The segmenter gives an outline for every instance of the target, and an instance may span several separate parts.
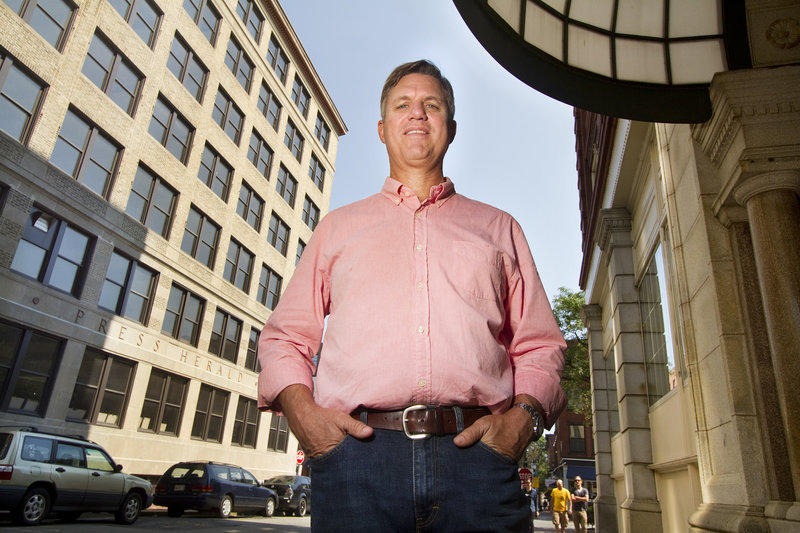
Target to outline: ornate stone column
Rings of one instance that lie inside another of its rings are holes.
[[[800,170],[780,170],[755,175],[741,181],[734,192],[736,200],[747,209],[754,253],[772,357],[778,401],[791,471],[783,474],[791,476],[796,501],[800,488],[800,397],[795,389],[800,379],[800,197]],[[786,517],[795,520],[800,520],[800,506],[796,502]]]
[[[654,472],[648,468],[652,461],[652,449],[646,381],[646,372],[638,291],[636,287],[631,234],[631,217],[627,209],[603,209],[598,216],[597,244],[603,252],[607,268],[612,308],[607,311],[611,314],[611,321],[619,414],[619,433],[613,439],[621,439],[620,447],[625,489],[624,499],[619,505],[619,526],[623,531],[657,533],[662,531],[661,510],[657,498]]]
[[[592,422],[595,457],[597,496],[594,501],[596,530],[606,533],[614,533],[618,532],[616,501],[612,476],[613,471],[611,447],[611,437],[619,431],[618,405],[613,356],[605,357],[603,351],[602,307],[593,303],[582,308],[582,319],[587,329],[589,345],[589,354],[591,369]]]

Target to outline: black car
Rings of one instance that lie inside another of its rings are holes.
[[[274,477],[264,481],[263,485],[268,487],[276,492],[279,496],[277,511],[288,513],[292,512],[301,517],[305,515],[310,507],[311,493],[311,481],[309,477],[303,476],[298,476],[285,475]]]
[[[268,517],[273,515],[279,498],[274,491],[261,485],[251,473],[239,466],[211,461],[193,461],[178,463],[170,467],[159,480],[155,489],[154,503],[159,506],[167,507],[168,515],[172,517],[180,517],[186,509],[205,510],[214,510],[220,518],[228,518],[232,512],[260,512]]]

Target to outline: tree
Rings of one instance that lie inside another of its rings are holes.
[[[590,365],[589,365],[587,332],[581,317],[581,311],[586,302],[583,291],[574,292],[564,287],[560,287],[552,303],[553,312],[558,325],[567,343],[564,371],[562,377],[562,384],[568,399],[568,409],[574,412],[582,414],[589,420],[591,415]]]
[[[541,438],[536,441],[530,443],[523,454],[518,466],[530,468],[533,473],[533,477],[539,479],[539,488],[545,488],[545,481],[549,474],[549,467],[548,454],[546,448],[546,438]]]

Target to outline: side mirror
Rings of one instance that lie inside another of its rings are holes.
[[[114,472],[117,473],[121,472],[123,468],[124,467],[120,464],[116,464],[114,467]]]

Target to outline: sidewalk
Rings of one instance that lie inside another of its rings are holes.
[[[543,511],[540,515],[534,522],[534,533],[555,532],[555,528],[552,519],[552,514],[548,511]],[[571,520],[570,523],[566,530],[568,532],[574,532],[575,530]],[[587,527],[587,532],[593,532],[596,530],[592,524]]]

